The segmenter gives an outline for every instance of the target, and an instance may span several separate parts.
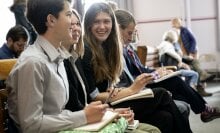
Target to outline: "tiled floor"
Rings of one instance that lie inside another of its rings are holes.
[[[191,110],[189,121],[190,119],[191,128],[193,132],[194,133],[220,133],[220,118],[207,123],[203,123],[200,119],[200,115],[195,115]],[[208,83],[206,88],[207,92],[211,92],[214,93],[213,96],[209,97],[205,97],[205,99],[210,105],[219,107],[220,109],[220,81],[216,82],[210,83]]]

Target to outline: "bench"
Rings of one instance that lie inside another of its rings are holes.
[[[159,54],[158,50],[154,47],[148,46],[137,46],[137,54],[140,60],[143,65],[151,68],[157,68],[161,66],[159,59]],[[177,67],[175,66],[165,66],[166,69],[177,70]]]
[[[6,133],[8,129],[8,117],[9,119],[8,112],[8,103],[7,105],[8,92],[6,88],[2,89],[0,89],[0,133]],[[0,62],[0,80],[6,80],[10,72],[17,60],[18,59],[1,59]]]

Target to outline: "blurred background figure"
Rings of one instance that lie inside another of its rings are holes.
[[[18,58],[21,53],[24,49],[27,43],[28,37],[28,33],[25,27],[24,27],[20,25],[15,25],[17,26],[12,27],[8,32],[6,36],[6,43],[2,44],[4,45],[0,48],[0,59],[7,59],[14,58]]]
[[[16,24],[17,26],[18,24],[24,26],[28,31],[30,37],[29,38],[29,44],[33,44],[36,39],[37,35],[37,34],[32,25],[27,19],[25,13],[26,15],[26,5],[27,1],[25,0],[14,0],[14,2],[12,6],[11,5],[10,10],[14,13]]]
[[[27,43],[28,38],[28,34],[26,29],[22,26],[19,25],[12,27],[8,32],[6,36],[6,41],[0,49],[0,59],[5,59],[18,58],[18,57],[24,49]],[[0,89],[5,88],[5,82],[2,80],[0,80]]]

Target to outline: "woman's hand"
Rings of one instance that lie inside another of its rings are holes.
[[[84,109],[87,120],[87,123],[93,123],[101,120],[106,111],[107,107],[108,109],[108,104],[102,104],[102,102],[100,101],[95,101],[97,102],[92,102],[85,107]]]
[[[107,89],[107,91],[109,94],[114,93],[111,95],[111,99],[117,96],[119,92],[120,92],[122,88],[117,88],[111,87]],[[113,91],[113,92],[112,93],[112,91]]]
[[[119,117],[123,117],[127,120],[129,124],[133,124],[134,120],[134,115],[133,110],[132,110],[129,108],[118,108],[114,110],[114,111],[119,113]]]
[[[133,83],[130,87],[130,89],[136,93],[138,92],[146,86],[147,84],[152,82],[153,80],[153,79],[152,75],[147,73],[144,73],[140,75],[136,77],[136,78]]]

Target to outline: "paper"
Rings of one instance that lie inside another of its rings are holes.
[[[179,75],[181,75],[181,71],[177,71],[173,72],[162,77],[153,81],[152,83],[157,83],[166,79]]]
[[[106,112],[103,117],[101,121],[96,123],[89,124],[76,128],[74,128],[74,130],[87,131],[98,131],[100,130],[107,125],[113,121],[118,115],[118,113],[110,111],[106,111]]]
[[[145,98],[149,98],[150,96],[150,98],[154,97],[154,95],[151,89],[145,89],[136,94],[128,96],[123,98],[110,103],[110,104],[114,106],[115,105],[125,101],[139,99]]]
[[[136,129],[139,125],[139,121],[138,120],[134,120],[133,124],[129,124],[127,128],[127,129],[132,130]]]

